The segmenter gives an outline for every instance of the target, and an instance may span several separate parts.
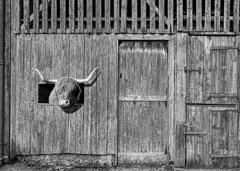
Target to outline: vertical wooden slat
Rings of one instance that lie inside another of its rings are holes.
[[[229,16],[230,18],[230,0],[224,0],[224,26],[223,30],[224,32],[228,32],[229,31],[230,23]]]
[[[221,4],[220,0],[215,0],[215,5],[214,20],[214,31],[220,31],[220,11],[221,7],[220,9]]]
[[[93,18],[92,14],[93,6],[92,1],[94,0],[88,0],[87,3],[87,31],[88,33],[92,33],[93,29],[92,26],[93,28],[92,22],[92,18]]]
[[[60,0],[60,31],[61,33],[65,33],[66,31],[66,1],[64,0]]]
[[[196,31],[201,31],[202,29],[202,0],[197,0],[196,3]]]
[[[114,31],[115,33],[119,32],[119,16],[120,18],[119,9],[119,0],[115,0],[114,3]]]
[[[79,33],[83,33],[84,30],[83,25],[83,0],[78,0],[78,27],[77,32]]]
[[[234,22],[233,23],[234,27],[234,31],[235,33],[239,33],[239,0],[234,0],[234,5],[233,3],[234,7],[233,11],[234,9],[233,14]]]
[[[175,112],[177,113],[175,116],[175,120],[177,123],[175,132],[176,131],[178,131],[179,135],[176,134],[176,138],[175,151],[175,162],[176,166],[184,166],[185,154],[186,153],[181,152],[183,147],[182,131],[183,127],[182,123],[185,122],[185,107],[186,87],[186,74],[184,70],[184,68],[186,65],[186,59],[187,39],[187,34],[179,34],[176,39],[177,43],[177,49],[176,53],[178,54],[175,63],[176,82],[175,85],[175,99],[178,103],[175,104]],[[177,140],[178,138],[179,136],[179,140]]]
[[[137,33],[138,31],[138,24],[137,26],[138,22],[138,15],[137,17],[138,13],[137,15],[138,10],[137,12],[138,8],[137,10],[137,0],[133,0],[132,3],[132,31],[133,33]]]
[[[101,2],[103,1],[96,1],[96,31],[97,33],[101,33],[102,29],[102,3]]]
[[[47,33],[48,31],[48,0],[43,0],[42,3],[42,22],[43,20],[42,25],[42,31],[43,33]]]
[[[29,33],[30,31],[29,26],[30,16],[29,12],[30,14],[29,9],[29,0],[24,0],[24,29],[25,33]]]
[[[193,16],[192,18],[193,14],[193,5],[192,0],[188,0],[187,3],[187,29],[188,31],[192,31],[193,27]]]
[[[38,154],[44,154],[44,144],[46,136],[45,135],[45,128],[44,128],[46,120],[45,115],[46,117],[45,108],[44,106],[37,106],[38,117],[37,120],[38,128],[38,132],[37,137],[38,145],[37,150],[38,148]],[[40,36],[39,37],[39,44],[38,63],[39,68],[43,73],[44,75],[46,72],[45,68],[46,66],[46,35],[42,35]]]
[[[111,27],[110,18],[111,17],[110,14],[111,6],[110,8],[111,3],[110,5],[110,0],[105,0],[105,32],[108,33],[111,31]]]
[[[98,141],[98,130],[99,128],[97,122],[98,124],[98,120],[97,105],[97,84],[95,84],[90,87],[91,95],[91,115],[90,134],[90,154],[98,154],[98,146],[99,148]],[[91,51],[91,56],[90,61],[91,59],[91,63],[89,66],[90,70],[91,70],[97,66],[96,61],[97,63],[97,59],[99,52],[99,44],[100,46],[99,36],[95,34],[94,33],[91,37],[92,44]]]
[[[4,144],[6,144],[4,147],[4,151],[3,156],[7,156],[9,158],[4,159],[3,162],[4,163],[9,163],[10,161],[10,143],[11,145],[10,138],[10,121],[11,123],[10,116],[11,107],[10,105],[11,97],[10,99],[11,93],[11,48],[11,26],[12,28],[11,21],[11,0],[6,0],[5,3],[5,41],[6,39],[5,43],[5,83],[4,81],[5,87],[4,91],[5,95],[4,100],[5,105],[4,116]]]
[[[127,24],[126,26],[127,22],[126,24],[127,20],[126,22],[127,16],[127,1],[126,0],[122,0],[121,9],[121,32],[124,33],[127,31]]]
[[[150,5],[149,3],[150,7],[150,33],[154,33],[155,31],[155,1],[149,1]]]
[[[169,139],[168,143],[169,147],[168,156],[167,156],[169,161],[174,161],[175,148],[174,147],[175,143],[174,142],[174,133],[173,135],[174,129],[174,119],[175,121],[174,115],[175,99],[174,101],[175,91],[175,86],[174,88],[175,82],[175,77],[174,73],[175,69],[175,61],[174,57],[175,45],[176,44],[174,38],[176,38],[176,35],[169,41],[168,46],[168,82],[169,87],[168,96],[168,103],[169,101],[168,107],[169,125]]]
[[[21,8],[20,1],[16,1],[14,4],[13,6],[12,4],[13,9],[12,7],[12,11],[16,11],[16,13],[13,13],[13,17],[15,20],[14,24],[15,22],[14,26],[15,24],[15,28],[14,32],[16,33],[20,33],[21,31],[21,20],[20,15],[22,8],[21,10],[20,6]]]
[[[76,120],[78,117],[76,116],[82,114],[77,111],[75,115],[74,113],[68,115],[68,148],[67,152],[70,153],[77,153],[76,145],[80,139],[76,138],[78,137],[82,134],[77,133],[76,126],[77,128],[76,124],[83,124],[81,123],[77,123]],[[77,67],[78,65],[78,63],[77,58],[81,56],[77,56],[77,36],[73,34],[71,34],[70,37],[69,42],[70,40],[70,48],[69,52],[70,52],[69,56],[70,62],[69,76],[73,78],[77,78],[77,70],[82,69]]]
[[[52,152],[55,153],[59,153],[60,151],[60,144],[61,138],[60,134],[61,130],[61,109],[60,110],[59,106],[53,106],[53,125],[54,131],[52,136],[53,141]],[[54,52],[53,59],[54,67],[53,78],[58,78],[62,77],[61,70],[61,60],[62,48],[61,50],[62,44],[62,35],[55,35],[54,38]]]
[[[70,1],[72,0],[70,0],[69,3],[69,25],[70,33],[74,33],[75,31],[75,0]]]
[[[45,113],[46,123],[45,121],[46,126],[44,127],[45,129],[45,141],[44,148],[45,154],[52,154],[53,147],[55,144],[53,143],[54,131],[55,128],[53,124],[53,119],[54,121],[53,114],[53,106],[49,105],[50,106],[46,106],[46,111],[45,109],[46,115]],[[51,34],[46,36],[46,59],[45,57],[46,63],[46,73],[45,77],[48,78],[53,78],[54,76],[54,68],[55,66],[53,62],[54,56],[54,34]]]
[[[31,149],[30,154],[37,154],[38,141],[37,137],[38,133],[38,123],[37,121],[38,117],[37,108],[36,110],[37,100],[39,100],[35,97],[39,96],[37,94],[38,92],[36,88],[38,84],[38,79],[36,79],[35,74],[32,74],[31,85],[32,92],[31,93],[31,111],[32,115],[31,120]],[[38,56],[38,40],[39,42],[38,36],[35,36],[32,41],[32,60],[31,67],[33,68],[37,66]]]
[[[168,22],[169,20],[168,25],[168,31],[169,33],[173,32],[173,1],[172,0],[168,0]]]
[[[109,53],[109,61],[108,84],[109,87],[108,92],[108,101],[107,103],[109,104],[108,111],[108,120],[107,118],[108,123],[108,127],[107,146],[107,154],[113,154],[117,155],[117,123],[117,96],[118,92],[117,88],[118,72],[117,65],[118,67],[117,59],[118,61],[117,48],[117,41],[114,34],[112,34],[110,38],[111,46]]]
[[[33,14],[34,12],[33,25],[34,33],[38,33],[39,31],[39,1],[33,1]]]
[[[165,25],[164,18],[165,14],[164,16],[164,8],[165,10],[164,5],[164,1],[160,0],[159,1],[159,33],[163,33],[165,29]],[[168,18],[168,24],[167,22],[168,26],[169,31],[171,26],[171,23],[172,25],[171,20],[172,15],[171,17],[171,11],[169,11],[168,14],[169,15]],[[167,9],[170,10],[170,7]],[[170,5],[169,3],[168,5]]]
[[[178,0],[177,3],[177,29],[178,31],[182,31],[183,29],[183,0]]]
[[[90,152],[90,136],[91,114],[91,89],[89,88],[85,88],[84,91],[84,104],[87,104],[85,105],[84,106],[84,143],[84,147],[86,147],[82,150],[84,150],[83,154],[89,154]],[[85,72],[85,76],[91,72],[91,68],[88,66],[91,66],[91,53],[92,43],[91,36],[89,35],[85,35],[85,58],[84,63],[85,69],[84,67]]]
[[[211,29],[211,0],[206,0],[205,3],[205,31],[210,31]]]
[[[52,0],[51,3],[51,31],[52,33],[56,33],[57,31],[57,0]]]
[[[97,108],[98,113],[100,113],[99,117],[98,118],[99,125],[98,132],[98,147],[99,145],[98,152],[101,154],[106,154],[107,150],[107,146],[108,122],[107,118],[108,110],[108,104],[106,107],[105,103],[106,105],[108,101],[108,91],[104,89],[104,86],[109,85],[108,80],[109,79],[108,76],[109,71],[105,68],[108,68],[109,64],[108,60],[109,58],[109,50],[111,46],[110,44],[110,40],[108,37],[108,35],[102,35],[100,39],[101,43],[102,42],[99,48],[100,52],[101,50],[101,54],[99,57],[99,65],[103,73],[100,76],[98,82],[98,90],[97,92],[98,96],[97,98],[100,103],[99,104]]]
[[[31,102],[30,99],[30,91],[31,93],[30,85],[30,81],[29,83],[30,78],[30,74],[31,66],[32,42],[31,36],[27,35],[25,41],[25,50],[24,48],[25,53],[24,68],[24,84],[25,90],[23,97],[24,95],[24,107],[25,105],[24,112],[24,126],[23,141],[24,147],[23,145],[25,155],[29,155],[30,153],[30,122],[31,124],[30,118],[31,112],[30,114],[29,107]]]
[[[75,138],[76,144],[76,153],[80,154],[84,154],[85,145],[84,144],[85,139],[84,138],[84,115],[84,107],[83,105],[75,115],[75,122],[76,140]],[[84,62],[85,60],[85,51],[84,46],[85,40],[85,35],[83,34],[78,34],[76,38],[76,60],[76,78],[84,78],[85,76]]]

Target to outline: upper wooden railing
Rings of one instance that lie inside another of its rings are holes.
[[[239,0],[19,0],[14,13],[16,22],[15,27],[15,33],[113,33],[172,33],[179,31],[193,32],[198,31],[234,33],[239,33]]]

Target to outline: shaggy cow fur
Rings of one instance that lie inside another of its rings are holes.
[[[69,104],[67,106],[61,107],[66,113],[72,113],[79,109],[82,106],[78,105],[74,105],[80,100],[80,98],[82,91],[77,81],[71,78],[67,77],[63,77],[57,81],[54,88],[50,94],[49,99],[49,103],[55,105],[55,104],[59,104],[60,106],[60,100],[69,100]]]

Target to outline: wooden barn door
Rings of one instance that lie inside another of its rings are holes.
[[[126,41],[124,42],[120,42],[119,49],[119,113],[118,120],[119,118],[118,152],[119,164],[129,165],[130,164],[160,164],[167,159],[165,159],[165,153],[167,149],[168,131],[168,122],[167,101],[168,87],[167,46],[167,42],[165,41],[150,42],[144,41],[136,41],[134,42]]]
[[[206,38],[190,37],[189,40],[189,45],[192,45],[192,48],[188,50],[187,63],[185,70],[187,78],[186,109],[186,121],[184,134],[186,139],[186,165],[189,167],[223,167],[227,168],[238,167],[239,143],[238,144],[239,139],[238,135],[239,129],[239,113],[238,109],[239,99],[238,95],[239,69],[239,59],[238,48],[235,44],[235,38],[224,39],[218,38],[218,41]],[[224,42],[225,40],[228,45],[213,45],[215,44]]]

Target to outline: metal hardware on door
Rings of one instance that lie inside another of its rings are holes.
[[[187,67],[184,67],[184,71],[187,72],[198,72],[200,75],[201,71],[201,68],[195,69],[191,69]]]

